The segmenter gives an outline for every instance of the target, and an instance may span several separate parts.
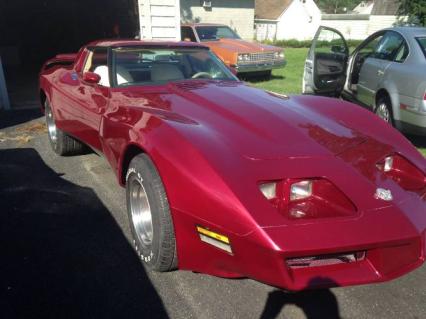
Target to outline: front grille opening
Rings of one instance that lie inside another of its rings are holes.
[[[304,257],[290,258],[286,260],[287,265],[291,268],[296,268],[315,267],[332,265],[341,264],[346,264],[360,261],[365,259],[366,253],[364,250],[359,252],[347,253],[336,254],[332,254],[313,256]]]

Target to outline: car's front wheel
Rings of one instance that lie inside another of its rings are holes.
[[[390,101],[389,97],[385,96],[378,98],[377,105],[375,111],[376,115],[378,116],[386,122],[393,126],[393,118],[391,101]]]
[[[85,145],[80,142],[69,136],[57,127],[53,111],[51,106],[48,100],[46,98],[45,105],[45,114],[48,136],[49,141],[53,151],[59,155],[65,156],[66,155],[73,155],[83,153],[85,149]]]
[[[140,154],[132,159],[129,166],[126,177],[126,188],[127,208],[134,247],[142,262],[151,269],[156,271],[163,272],[169,271],[177,268],[177,264],[176,243],[172,218],[168,201],[164,187],[158,172],[150,158],[145,154]]]

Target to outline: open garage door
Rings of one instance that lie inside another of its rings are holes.
[[[47,59],[59,53],[76,52],[81,46],[90,41],[102,38],[132,38],[139,33],[139,25],[137,7],[137,0],[43,0],[37,1],[16,0],[12,1],[0,1],[0,53],[2,57],[8,89],[12,105],[18,106],[28,106],[34,102],[34,92],[37,96],[37,74],[43,62]]]

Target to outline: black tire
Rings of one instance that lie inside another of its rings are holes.
[[[168,201],[164,187],[158,172],[153,163],[148,156],[144,154],[140,154],[133,158],[129,166],[126,176],[126,188],[127,210],[135,250],[142,261],[149,269],[160,272],[165,272],[173,270],[177,268],[177,263],[176,242],[172,218]]]
[[[71,137],[56,127],[54,116],[51,106],[46,98],[45,105],[45,114],[46,122],[48,133],[48,138],[53,151],[59,155],[64,156],[81,154],[85,152],[86,148],[84,144]]]
[[[266,71],[260,71],[251,73],[251,76],[254,78],[265,81],[266,80],[270,80],[272,73],[271,69]]]
[[[394,121],[392,107],[391,101],[389,97],[385,95],[383,95],[377,99],[376,107],[375,110],[375,114],[385,121],[386,122],[393,126],[394,126]]]
[[[263,74],[264,79],[269,80],[271,79],[272,74],[272,70],[267,70],[269,71],[265,71]]]

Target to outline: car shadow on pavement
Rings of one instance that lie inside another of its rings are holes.
[[[36,108],[32,109],[19,110],[1,111],[0,109],[0,129],[2,129],[13,126],[30,121],[34,119],[42,117],[43,115],[39,108]]]
[[[308,290],[295,293],[287,292],[280,290],[275,290],[269,293],[268,298],[261,316],[260,319],[270,319],[277,318],[278,316],[286,305],[293,305],[301,309],[304,313],[307,319],[321,318],[334,319],[339,319],[341,318],[338,304],[336,296],[328,289],[321,289],[319,290]],[[319,279],[324,283],[324,278],[313,279],[313,283]],[[334,286],[336,284],[328,280],[329,283]]]
[[[0,235],[1,251],[0,274],[0,312],[2,318],[133,318],[137,317],[168,318],[162,302],[135,253],[108,210],[91,189],[79,186],[66,180],[47,166],[35,150],[28,148],[0,150]]]

